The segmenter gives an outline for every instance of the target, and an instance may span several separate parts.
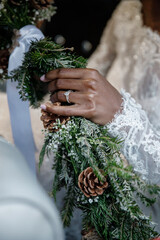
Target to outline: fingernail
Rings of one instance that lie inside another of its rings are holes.
[[[40,109],[46,110],[46,105],[41,104],[43,105],[39,106],[42,108]]]
[[[45,75],[42,75],[40,78],[41,81],[45,81]]]

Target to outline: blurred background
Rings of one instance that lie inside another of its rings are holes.
[[[52,18],[51,22],[47,23],[44,30],[45,35],[52,37],[53,40],[58,43],[64,45],[68,47],[74,47],[76,53],[85,57],[88,58],[95,49],[98,43],[103,30],[107,22],[111,16],[113,11],[116,7],[120,0],[55,0],[55,4],[57,7],[57,12]]]

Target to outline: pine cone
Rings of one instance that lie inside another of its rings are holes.
[[[102,183],[95,175],[92,168],[90,167],[88,167],[88,168],[81,172],[78,178],[78,185],[79,187],[86,197],[88,197],[88,198],[92,196],[102,195],[104,191],[108,186],[108,182],[107,181]],[[103,172],[103,170],[99,170],[102,172]]]
[[[6,72],[8,67],[9,53],[8,49],[3,49],[5,50],[0,50],[0,69],[1,69],[5,70],[3,71]]]
[[[59,130],[57,129],[55,129],[53,128],[55,123],[56,123],[56,120],[59,119],[61,123],[61,124],[65,124],[70,118],[65,116],[59,116],[55,114],[46,112],[47,111],[41,110],[42,114],[41,119],[43,122],[44,128],[49,130],[50,132],[54,132]],[[50,102],[49,104],[57,106],[59,106],[62,104],[59,102],[58,102],[51,104]]]
[[[21,1],[19,0],[9,0],[9,3],[10,1],[13,5],[17,5],[18,6],[22,4],[22,0]]]
[[[82,240],[103,240],[98,234],[94,228],[93,228],[88,231],[83,231],[81,232],[82,236]]]
[[[47,8],[52,4],[55,2],[52,0],[30,0],[31,4],[35,7],[33,8],[40,9]]]

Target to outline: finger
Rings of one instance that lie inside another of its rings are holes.
[[[69,97],[68,96],[69,103],[74,103],[78,104],[79,102],[79,104],[83,102],[85,97],[84,94],[77,92],[70,92]],[[64,94],[67,92],[63,91],[59,91],[57,92],[52,95],[51,95],[50,99],[53,103],[58,102],[68,102],[66,96]]]
[[[68,78],[72,79],[78,78],[76,79],[89,78],[96,78],[98,72],[96,70],[87,68],[86,69],[78,68],[62,68],[60,69],[56,69],[49,72],[42,76],[40,77],[41,81],[47,82],[60,78],[64,78],[68,79]]]
[[[75,90],[79,90],[79,91],[83,90],[84,87],[82,83],[82,80],[72,79],[58,79],[54,81],[51,81],[48,85],[48,90],[49,92],[53,92],[61,89],[62,90],[66,90],[64,89],[69,90],[67,89]]]
[[[87,112],[81,108],[81,106],[77,104],[68,106],[54,106],[53,103],[51,107],[51,104],[46,103],[44,106],[44,104],[42,105],[41,106],[42,109],[48,112],[53,113],[60,116],[83,116],[81,117],[85,116],[85,112]]]

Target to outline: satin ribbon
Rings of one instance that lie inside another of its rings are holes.
[[[10,115],[12,131],[14,142],[17,147],[21,152],[26,160],[31,170],[35,173],[36,170],[35,165],[35,154],[36,148],[33,136],[29,108],[29,102],[23,102],[20,98],[17,88],[17,83],[9,80],[7,82],[7,93]],[[20,35],[21,36],[17,39],[20,45],[15,48],[11,54],[9,59],[8,74],[9,76],[11,71],[21,66],[22,62],[24,58],[24,53],[28,51],[31,43],[31,41],[43,39],[44,37],[43,33],[39,29],[32,25],[27,25],[19,30]]]

